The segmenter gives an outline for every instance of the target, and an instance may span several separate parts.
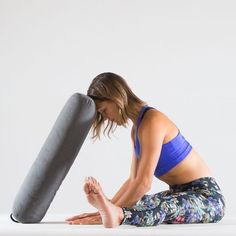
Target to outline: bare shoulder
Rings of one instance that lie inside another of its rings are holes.
[[[153,127],[153,126],[161,128],[165,128],[166,126],[170,124],[170,121],[168,117],[162,112],[158,110],[154,109],[151,109],[147,111],[144,117],[142,122],[143,126],[149,126],[149,125]]]
[[[146,133],[146,136],[150,136],[151,133],[155,133],[157,134],[159,138],[163,139],[164,144],[165,143],[172,139],[174,137],[175,137],[178,132],[178,129],[174,122],[173,122],[169,119],[167,115],[160,111],[155,109],[151,109],[149,110],[148,110],[143,118],[142,122],[139,129],[139,135]]]
[[[168,126],[168,122],[167,118],[163,113],[159,111],[154,109],[149,109],[145,114],[140,125],[138,132],[140,136],[146,135],[145,136],[145,138],[150,136],[153,133],[155,133],[163,137],[166,134]]]

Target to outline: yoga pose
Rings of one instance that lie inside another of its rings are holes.
[[[108,72],[97,75],[89,87],[87,95],[94,99],[97,110],[97,116],[93,126],[93,138],[99,138],[104,122],[105,124],[105,131],[109,133],[114,131],[114,125],[121,125],[126,126],[130,119],[133,124],[131,132],[131,138],[133,145],[133,154],[130,174],[128,178],[112,199],[108,199],[104,194],[100,185],[95,178],[89,177],[85,180],[84,191],[87,197],[89,203],[93,205],[98,211],[94,213],[86,213],[66,219],[69,224],[102,224],[106,227],[114,227],[122,224],[126,225],[143,226],[152,226],[164,223],[172,224],[189,223],[209,223],[218,222],[224,216],[225,208],[225,200],[219,187],[211,172],[201,157],[185,138],[177,127],[164,113],[148,105],[134,94],[122,77],[113,73]],[[150,190],[152,184],[153,176],[169,185],[169,189],[165,191],[149,195],[145,194]]]

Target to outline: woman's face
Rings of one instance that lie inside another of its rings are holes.
[[[119,126],[119,110],[117,105],[113,102],[108,100],[109,101],[97,101],[96,104],[97,112],[99,112],[105,120],[107,119],[113,122],[116,122]]]

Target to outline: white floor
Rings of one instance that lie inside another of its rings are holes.
[[[73,225],[69,225],[64,222],[63,221],[65,217],[61,215],[52,216],[46,216],[41,223],[37,224],[27,224],[15,223],[10,220],[9,216],[4,215],[0,215],[0,236],[43,236],[41,235],[50,236],[81,236],[103,236],[110,235],[139,236],[143,235],[154,236],[165,236],[169,235],[178,236],[201,236],[211,236],[236,236],[236,217],[225,217],[221,222],[212,224],[167,225],[161,225],[153,227],[143,228],[139,228],[131,226],[121,226],[116,228],[110,229],[105,229],[102,225],[88,226]]]

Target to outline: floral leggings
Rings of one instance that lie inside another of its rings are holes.
[[[218,222],[223,218],[225,211],[225,201],[220,189],[214,178],[210,177],[204,177],[185,184],[174,185],[170,186],[169,190],[150,195],[145,195],[131,208],[122,208],[124,214],[124,218],[122,222],[123,225],[146,226],[154,226],[163,223],[169,224],[208,223]]]

